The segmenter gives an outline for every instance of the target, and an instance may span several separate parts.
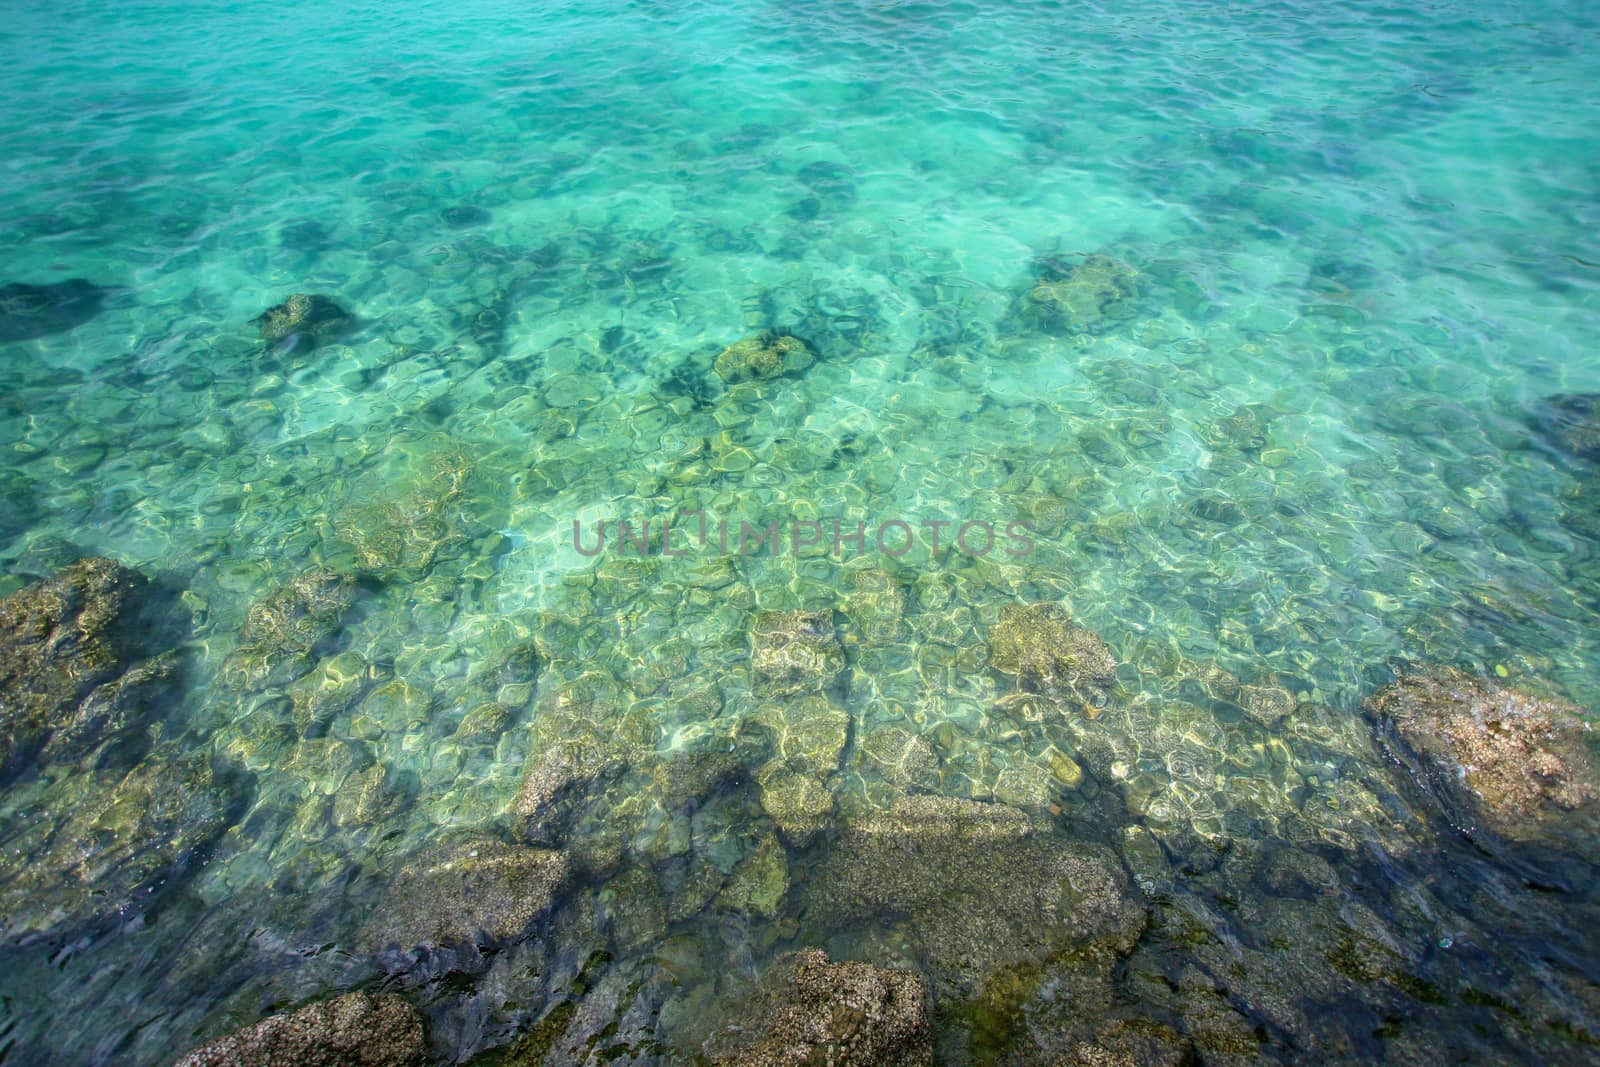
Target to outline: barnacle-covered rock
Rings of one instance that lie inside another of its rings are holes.
[[[422,1018],[415,1008],[399,996],[352,993],[272,1017],[190,1053],[178,1062],[177,1067],[393,1067],[418,1067],[428,1061]]]
[[[323,295],[298,293],[290,296],[284,303],[274,306],[253,320],[263,340],[274,343],[295,333],[318,340],[331,338],[347,331],[351,325],[351,316],[334,300]]]
[[[1593,812],[1600,797],[1600,767],[1591,748],[1591,732],[1580,709],[1564,702],[1527,693],[1449,667],[1431,666],[1401,678],[1367,698],[1367,709],[1389,721],[1406,744],[1422,758],[1424,775],[1440,789],[1465,800],[1486,826],[1507,838],[1537,838],[1551,823],[1580,808]]]
[[[715,358],[714,369],[723,380],[732,383],[750,380],[761,380],[802,372],[811,366],[814,361],[813,353],[804,342],[790,335],[769,332],[745,339],[727,347]]]
[[[703,1052],[717,1067],[785,1067],[796,1064],[872,1065],[876,1067],[922,1067],[932,1063],[931,1006],[927,984],[913,972],[854,962],[833,963],[822,950],[807,949],[779,959],[767,972],[752,998],[735,1013],[734,1023],[719,1030],[703,1047]]]
[[[758,614],[752,634],[752,663],[756,684],[766,691],[779,696],[819,691],[831,684],[844,667],[844,655],[836,634],[832,612],[790,611],[765,611]]]

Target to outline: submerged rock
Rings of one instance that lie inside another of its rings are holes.
[[[1039,277],[1024,299],[1023,314],[1051,333],[1090,334],[1104,332],[1119,322],[1134,317],[1141,282],[1138,271],[1123,262],[1102,254],[1090,254],[1076,264],[1060,259],[1047,259],[1040,264]]]
[[[99,314],[106,290],[83,279],[76,278],[45,285],[12,282],[0,288],[0,342],[17,342],[73,329]]]
[[[336,632],[345,613],[354,602],[357,590],[354,578],[323,568],[313,568],[267,594],[251,606],[240,634],[240,644],[224,665],[223,676],[234,688],[246,688],[268,681],[287,682],[311,668],[311,653],[324,640]]]
[[[1105,642],[1090,630],[1074,625],[1062,607],[1052,603],[1006,606],[989,635],[989,665],[997,672],[1016,679],[1020,691],[1073,697],[1093,714],[1107,702],[1109,687],[1114,683],[1117,663]]]
[[[836,635],[832,612],[764,611],[758,615],[752,634],[752,664],[757,685],[776,696],[821,691],[831,683],[844,668],[844,654]]]
[[[1600,393],[1553,394],[1539,402],[1532,413],[1535,431],[1554,447],[1574,457],[1600,463]]]
[[[1591,748],[1591,731],[1580,709],[1560,701],[1528,694],[1450,667],[1430,666],[1401,678],[1368,698],[1366,708],[1390,722],[1404,742],[1423,759],[1425,776],[1447,794],[1463,798],[1488,828],[1511,839],[1537,837],[1551,823],[1580,808],[1592,809],[1600,794],[1600,767]]]
[[[97,687],[114,680],[125,666],[129,644],[129,631],[140,591],[146,584],[143,576],[109,559],[91,558],[71,564],[54,577],[35,583],[0,600],[0,778],[8,775],[41,749],[55,731],[72,727],[74,749],[85,749],[126,710],[126,703],[113,692],[104,693],[91,705],[86,701]]]
[[[715,372],[726,382],[733,383],[749,380],[763,380],[802,372],[810,367],[814,361],[814,355],[804,342],[790,335],[767,332],[735,343],[722,350],[716,358],[714,365]]]
[[[348,331],[352,324],[352,319],[348,312],[332,299],[321,294],[292,294],[284,303],[271,308],[253,320],[263,341],[276,342],[295,334],[318,340],[328,339]]]
[[[786,1067],[797,1064],[857,1065],[865,1067],[921,1067],[932,1063],[931,1008],[927,983],[910,971],[877,967],[857,962],[834,963],[819,949],[807,949],[779,959],[767,972],[751,1001],[737,1012],[737,1021],[721,1030],[704,1044],[703,1052],[717,1067]]]
[[[149,892],[180,875],[198,851],[216,838],[228,826],[228,794],[204,756],[173,758],[157,753],[148,756],[130,772],[97,771],[52,782],[19,830],[10,835],[0,857],[0,928],[10,937],[52,930],[63,923],[110,919],[141,906]]]
[[[890,811],[872,814],[848,824],[807,881],[802,909],[816,924],[812,932],[881,924],[890,916],[902,917],[919,942],[931,976],[944,992],[962,1000],[976,993],[998,968],[1038,959],[1093,940],[1113,953],[1130,950],[1145,925],[1145,911],[1115,855],[1102,847],[1061,838],[1012,807],[928,795],[902,797]]]
[[[185,1056],[175,1067],[394,1067],[418,1067],[428,1061],[422,1019],[417,1010],[400,996],[351,993],[286,1014],[273,1016]]]
[[[506,844],[490,838],[470,837],[435,847],[406,865],[391,883],[380,906],[358,934],[357,943],[366,951],[398,950],[408,963],[420,956],[465,949],[467,957],[516,941],[527,934],[536,920],[551,910],[570,872],[567,858],[560,852]]]

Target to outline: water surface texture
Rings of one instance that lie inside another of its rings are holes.
[[[121,624],[161,676],[97,746],[56,743],[8,776],[0,803],[0,1063],[161,1065],[235,1028],[347,989],[398,993],[420,1008],[438,1061],[692,1063],[769,963],[798,948],[917,972],[931,988],[937,1063],[1218,1062],[1576,1062],[1600,1057],[1600,940],[1592,854],[1483,832],[1403,757],[1365,700],[1405,672],[1433,663],[1600,710],[1600,492],[1591,457],[1551,439],[1545,397],[1600,391],[1599,11],[1587,3],[1097,4],[938,2],[226,3],[11,4],[0,41],[0,596],[88,557],[110,557],[151,580]],[[327,296],[346,317],[325,329],[256,321],[296,293]],[[1070,678],[1010,647],[1018,634],[1079,643]]]

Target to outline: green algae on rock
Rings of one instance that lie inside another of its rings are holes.
[[[757,616],[751,635],[751,662],[756,685],[768,692],[781,696],[820,691],[828,687],[844,668],[844,653],[837,638],[832,611],[798,611],[763,611]]]
[[[802,372],[811,366],[815,358],[810,348],[800,339],[787,334],[768,332],[738,342],[723,349],[716,358],[714,365],[715,372],[726,382],[731,384],[745,381],[769,379]]]
[[[999,621],[989,631],[989,666],[999,673],[1016,679],[1019,692],[1071,697],[1093,718],[1108,700],[1108,692],[1115,680],[1117,663],[1105,642],[1090,630],[1073,624],[1068,613],[1057,604],[1047,602],[1028,605],[1013,605],[1002,608]]]
[[[353,323],[350,314],[329,296],[297,293],[291,295],[284,303],[274,306],[252,321],[258,327],[261,338],[269,342],[276,342],[295,334],[306,336],[318,341],[332,338],[348,331]]]
[[[854,962],[834,963],[819,949],[806,949],[782,958],[772,964],[749,1001],[733,1013],[737,1022],[722,1028],[705,1042],[701,1051],[716,1067],[777,1067],[805,1063],[884,1067],[926,1067],[933,1062],[930,997],[926,983],[913,972]]]
[[[1580,709],[1564,702],[1523,692],[1451,667],[1429,666],[1404,676],[1368,698],[1367,709],[1391,722],[1401,738],[1424,760],[1427,777],[1446,791],[1464,791],[1468,805],[1490,829],[1510,839],[1536,838],[1568,814],[1581,808],[1592,810],[1600,797],[1600,767],[1591,748],[1591,731]]]
[[[23,588],[0,601],[0,777],[13,774],[60,730],[75,750],[87,748],[108,730],[126,721],[126,693],[108,692],[90,701],[98,686],[113,683],[126,664],[137,597],[146,584],[143,576],[109,559],[95,558],[75,562],[53,577]],[[130,691],[138,679],[128,679]]]
[[[1136,269],[1108,255],[1091,253],[1075,264],[1066,258],[1051,258],[1041,261],[1036,281],[1023,300],[1023,316],[1049,332],[1073,335],[1102,333],[1135,315],[1142,282]]]
[[[400,996],[352,993],[306,1006],[292,1013],[272,1016],[184,1056],[174,1067],[392,1067],[420,1067],[428,1061],[422,1017],[412,1005]]]
[[[65,923],[90,923],[138,910],[157,888],[183,874],[193,857],[227,827],[231,801],[230,790],[215,775],[205,755],[173,756],[157,750],[127,772],[97,770],[52,781],[39,796],[39,804],[19,826],[0,855],[0,926],[10,938],[50,931]]]

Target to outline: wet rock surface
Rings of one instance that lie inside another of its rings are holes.
[[[273,1016],[184,1056],[175,1067],[416,1067],[428,1062],[422,1016],[401,996],[353,993],[310,1005],[292,1013]]]
[[[108,559],[92,558],[72,564],[53,577],[22,589],[0,601],[0,777],[11,776],[58,732],[63,746],[84,751],[106,734],[126,725],[137,690],[158,681],[165,668],[152,665],[117,682],[128,660],[140,594],[147,583],[143,576]]]
[[[811,948],[777,960],[763,977],[760,988],[739,1014],[738,1022],[707,1041],[703,1052],[717,1067],[766,1067],[802,1063],[897,1067],[924,1067],[932,1063],[931,1006],[927,985],[913,972],[850,962],[832,963],[824,952]]]
[[[368,951],[382,954],[391,971],[425,957],[439,963],[470,967],[479,954],[526,936],[537,919],[551,910],[569,875],[569,862],[560,852],[510,845],[486,837],[468,837],[433,848],[406,865],[391,882],[373,917],[362,928],[356,940]]]
[[[1582,710],[1559,700],[1534,695],[1449,667],[1433,666],[1405,676],[1369,697],[1367,708],[1391,723],[1401,739],[1421,758],[1426,780],[1460,800],[1459,809],[1473,812],[1489,830],[1510,838],[1534,838],[1584,808],[1592,821],[1595,805],[1600,799],[1600,762],[1595,758],[1593,735]]]

